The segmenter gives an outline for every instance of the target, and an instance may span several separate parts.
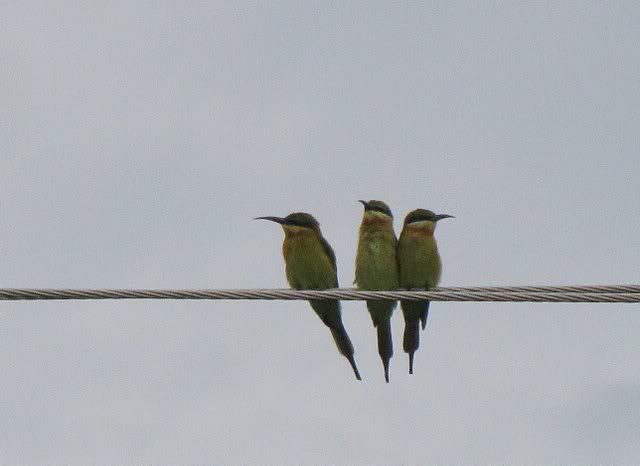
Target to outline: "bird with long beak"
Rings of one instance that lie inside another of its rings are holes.
[[[285,264],[285,273],[290,287],[294,289],[301,289],[320,290],[338,287],[336,260],[335,254],[328,242],[322,235],[319,224],[313,216],[307,213],[298,212],[290,214],[283,218],[270,216],[255,218],[276,222],[282,226],[285,236],[282,248]],[[340,301],[335,300],[309,300],[310,305],[322,321],[330,330],[338,350],[349,361],[357,379],[361,380],[354,358],[354,348],[342,322]]]
[[[437,222],[446,218],[455,218],[446,214],[436,214],[429,210],[417,209],[412,211],[406,216],[401,234],[399,239],[397,252],[401,287],[407,289],[428,289],[436,287],[440,280],[442,266],[434,234]],[[429,301],[401,301],[401,307],[404,315],[405,325],[403,340],[403,350],[409,354],[409,374],[413,373],[414,352],[419,348],[419,326],[421,322],[423,331],[426,326],[429,307]]]
[[[398,267],[396,257],[397,240],[393,227],[393,217],[389,207],[384,202],[374,200],[366,201],[360,200],[364,207],[364,212],[359,231],[359,238],[356,261],[355,276],[355,282],[360,289],[371,291],[380,290],[392,290],[399,287]],[[367,307],[374,326],[377,330],[378,351],[383,364],[385,379],[389,383],[389,362],[393,354],[393,348],[391,326],[391,319],[393,311],[398,304],[394,301],[376,301],[368,300]]]

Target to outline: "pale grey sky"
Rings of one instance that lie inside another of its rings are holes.
[[[640,279],[640,160],[640,8],[636,2],[445,2],[413,4],[378,2],[4,2],[0,7],[0,287],[285,287],[279,228],[250,219],[302,210],[314,213],[337,254],[341,285],[351,285],[362,197],[386,200],[396,215],[397,230],[406,212],[419,206],[456,215],[436,231],[444,264],[443,285],[590,284],[638,283]],[[358,384],[319,320],[303,302],[69,302],[0,302],[0,463],[289,463],[503,463],[532,464],[637,463],[640,457],[640,318],[637,305],[493,304],[434,303],[412,377],[401,347],[402,318],[397,311],[393,321],[396,347],[389,386],[384,381],[370,320],[363,303],[343,303],[343,313],[364,381]]]

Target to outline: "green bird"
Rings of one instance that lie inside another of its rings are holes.
[[[389,207],[384,202],[374,200],[366,201],[360,200],[364,207],[364,212],[359,231],[359,240],[356,261],[355,282],[360,289],[367,290],[392,290],[399,287],[398,267],[396,257],[397,240],[393,227],[393,217]],[[374,301],[368,300],[367,305],[374,326],[377,330],[378,351],[384,367],[385,381],[389,383],[389,362],[393,354],[393,348],[391,326],[391,319],[393,311],[398,304],[394,301]]]
[[[328,242],[322,235],[318,221],[311,214],[298,212],[289,214],[285,218],[268,216],[256,218],[275,222],[281,224],[285,235],[282,248],[285,264],[285,269],[287,280],[291,288],[302,290],[306,289],[319,290],[338,287],[336,260],[335,254]],[[339,352],[349,361],[357,379],[361,380],[354,358],[354,348],[342,322],[340,301],[334,300],[309,300],[310,305],[322,321],[330,330]]]
[[[403,229],[400,236],[397,250],[400,280],[400,287],[407,289],[427,289],[436,287],[440,280],[442,266],[434,234],[437,221],[447,218],[453,218],[453,216],[445,214],[436,214],[429,210],[417,209],[410,212],[405,218]],[[429,301],[401,301],[401,307],[404,315],[405,325],[403,340],[403,350],[409,354],[409,373],[413,374],[413,365],[414,353],[419,347],[419,323],[422,322],[422,330],[426,327],[429,305]]]

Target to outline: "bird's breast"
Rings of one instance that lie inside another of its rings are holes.
[[[286,238],[283,244],[283,254],[285,261],[285,267],[287,279],[291,287],[298,289],[323,289],[337,287],[337,277],[336,272],[330,259],[324,250],[320,241],[316,238],[309,238],[308,235],[300,234],[302,235],[293,235]]]
[[[434,237],[430,236],[402,233],[398,247],[398,258],[401,286],[405,288],[429,288],[437,286],[439,282],[441,273],[441,262]]]
[[[356,262],[356,282],[359,288],[370,290],[380,290],[393,289],[397,288],[399,284],[396,255],[396,249],[397,241],[392,230],[391,231],[363,232],[360,237]]]

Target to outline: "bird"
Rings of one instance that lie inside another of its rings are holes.
[[[268,220],[281,225],[285,235],[282,247],[282,251],[285,263],[285,271],[287,280],[291,288],[301,290],[320,290],[338,287],[336,259],[335,253],[327,241],[322,235],[318,221],[310,214],[302,212],[295,212],[283,217],[268,216],[262,217],[257,217],[256,220]],[[349,362],[357,380],[362,380],[354,358],[354,348],[342,321],[340,300],[309,300],[311,307],[322,321],[330,330],[338,350]]]
[[[355,284],[361,289],[370,291],[381,290],[392,290],[399,288],[399,276],[396,256],[397,240],[393,227],[393,216],[389,207],[384,202],[375,200],[366,201],[360,200],[364,207],[363,217],[359,230],[359,237],[355,268]],[[396,301],[379,301],[367,300],[367,307],[374,326],[377,330],[378,352],[383,364],[385,379],[389,384],[389,363],[393,353],[393,347],[391,327],[391,319],[393,312],[397,305]]]
[[[400,282],[400,286],[405,289],[429,289],[437,286],[440,280],[442,265],[434,235],[437,222],[443,219],[455,217],[447,214],[437,214],[427,209],[415,209],[405,216],[403,228],[398,243],[397,252]],[[409,354],[409,374],[413,373],[414,352],[419,348],[419,326],[421,322],[423,331],[426,326],[429,307],[429,301],[411,301],[401,300],[401,306],[405,322],[405,326],[403,338],[403,350]]]

